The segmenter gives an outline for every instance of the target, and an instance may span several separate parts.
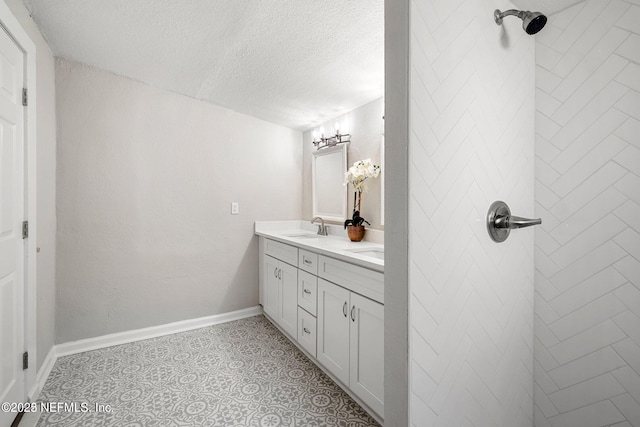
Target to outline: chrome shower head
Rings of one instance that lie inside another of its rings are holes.
[[[497,25],[501,25],[502,21],[505,16],[514,15],[521,19],[523,22],[523,28],[528,34],[533,35],[540,31],[545,25],[547,21],[547,17],[543,14],[539,12],[523,11],[512,9],[502,12],[497,9],[494,12],[494,19]]]

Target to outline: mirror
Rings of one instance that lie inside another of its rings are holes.
[[[341,222],[345,220],[347,212],[347,187],[343,185],[344,175],[347,169],[347,144],[341,144],[334,147],[325,148],[318,151],[313,152],[312,167],[312,194],[313,216],[319,216],[326,220]]]

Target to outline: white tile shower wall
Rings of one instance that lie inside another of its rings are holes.
[[[640,426],[640,2],[588,0],[550,17],[548,25],[536,38],[536,108],[536,214],[545,218],[542,227],[536,230],[535,323],[535,425],[539,427]]]
[[[413,426],[497,426],[524,427],[533,425],[533,233],[531,229],[517,230],[507,242],[496,244],[490,240],[484,222],[489,205],[496,200],[507,200],[515,214],[533,215],[534,164],[534,40],[523,32],[517,19],[506,20],[503,28],[493,22],[493,9],[508,7],[504,2],[481,0],[413,0],[410,5],[410,122],[409,209],[410,371],[410,418]]]

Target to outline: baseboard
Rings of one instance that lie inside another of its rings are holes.
[[[201,328],[263,314],[262,306],[256,306],[237,311],[182,321],[151,327],[117,333],[86,339],[55,345],[55,356],[59,357],[128,343],[177,333]]]
[[[46,357],[36,375],[36,381],[34,385],[29,392],[28,397],[29,401],[34,402],[36,401],[57,359],[56,346],[53,346],[49,351]]]

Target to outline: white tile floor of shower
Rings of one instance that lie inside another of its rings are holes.
[[[200,329],[63,357],[57,360],[39,398],[39,402],[65,402],[90,409],[42,413],[36,426],[112,426],[133,427],[162,426],[287,427],[340,426],[351,427],[380,426],[369,415],[270,323],[262,315]]]

